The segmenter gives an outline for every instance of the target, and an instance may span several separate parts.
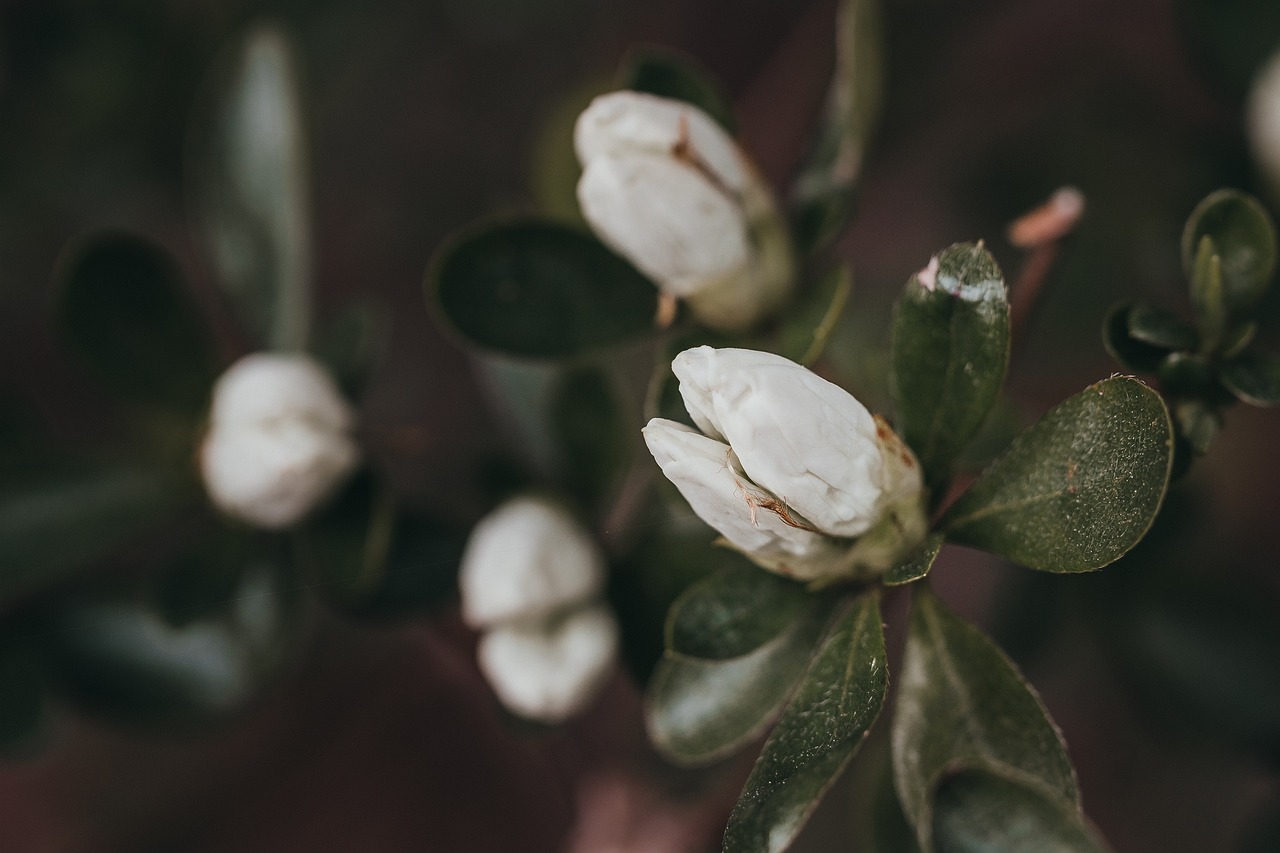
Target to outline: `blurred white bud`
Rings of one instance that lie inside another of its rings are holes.
[[[1246,133],[1253,156],[1260,170],[1276,197],[1280,198],[1280,51],[1276,51],[1264,64],[1255,77],[1248,98],[1246,109]]]
[[[755,324],[785,301],[793,279],[793,262],[786,230],[769,190],[736,143],[714,120],[692,104],[638,92],[619,91],[597,97],[576,121],[575,146],[583,171],[577,191],[582,213],[599,237],[648,276],[666,293],[685,299],[701,322],[720,329],[741,329]]]
[[[534,619],[598,595],[604,585],[605,560],[593,538],[571,514],[551,501],[530,495],[510,499],[482,519],[473,529],[462,557],[459,580],[464,622],[477,629],[505,622]]]
[[[657,418],[644,429],[647,444],[663,470],[703,519],[760,565],[798,579],[813,580],[884,571],[922,539],[927,529],[921,471],[916,459],[883,419],[875,418],[847,392],[781,356],[747,350],[701,347],[681,352],[672,364],[688,412],[706,436]]]
[[[224,512],[259,527],[277,529],[295,523],[333,491],[357,466],[361,453],[352,435],[356,416],[324,369],[304,354],[258,353],[246,356],[231,366],[214,385],[208,430],[200,450],[200,464],[206,489],[213,503]]]
[[[551,724],[561,722],[583,709],[590,702],[612,671],[618,644],[618,626],[607,606],[595,605],[550,622],[515,622],[491,629],[481,637],[477,651],[480,668],[502,704],[517,715]]]

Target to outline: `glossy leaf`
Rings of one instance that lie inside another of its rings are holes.
[[[1087,824],[1075,803],[1057,796],[1037,786],[1016,782],[995,773],[978,770],[965,770],[947,779],[940,786],[936,796],[933,835],[937,853],[1086,853],[1104,853],[1108,848]]]
[[[1267,353],[1248,351],[1222,369],[1221,378],[1224,385],[1240,400],[1251,405],[1262,407],[1280,405],[1280,357]]]
[[[223,70],[209,115],[199,122],[193,136],[204,149],[197,151],[195,168],[199,176],[205,234],[218,282],[230,296],[242,323],[259,345],[290,351],[306,348],[311,318],[311,245],[306,142],[303,128],[296,63],[288,38],[275,28],[261,27],[250,32]]]
[[[61,690],[85,711],[130,724],[188,726],[230,714],[245,707],[274,676],[294,648],[297,619],[296,584],[288,584],[275,568],[259,562],[245,571],[233,597],[216,613],[177,627],[139,595],[88,597],[61,605],[49,616],[50,651]]]
[[[138,237],[120,233],[96,235],[72,247],[60,272],[56,316],[62,343],[103,386],[131,402],[166,407],[192,416],[205,405],[215,374],[215,360],[209,329],[175,262],[165,251]]]
[[[1061,404],[1018,436],[1006,451],[992,463],[946,513],[940,524],[947,540],[987,550],[1036,569],[1057,572],[1087,571],[1105,566],[1125,553],[1146,534],[1161,504],[1169,478],[1173,441],[1170,418],[1159,395],[1134,378],[1117,377],[1099,382]]]
[[[468,343],[496,353],[525,358],[566,358],[644,335],[652,329],[657,305],[657,289],[645,277],[591,236],[575,228],[536,220],[518,220],[466,232],[438,252],[428,277],[429,303],[441,321]]]
[[[646,702],[646,724],[651,740],[660,753],[676,764],[691,766],[710,764],[742,748],[761,735],[786,702],[802,676],[827,623],[831,608],[824,602],[818,603],[777,638],[748,655],[725,661],[702,661],[668,656],[659,662],[650,681]]]
[[[882,95],[882,49],[878,0],[842,0],[837,14],[836,31],[836,67],[827,92],[827,100],[813,146],[800,170],[792,191],[793,226],[802,253],[814,252],[828,245],[842,230],[852,212],[854,191],[880,110]]]
[[[747,655],[776,638],[802,616],[811,599],[802,586],[754,566],[736,565],[724,569],[689,588],[671,607],[666,626],[666,642],[669,655],[710,660],[723,660]]]
[[[1006,290],[999,268],[982,244],[958,244],[941,251],[929,265],[909,281],[895,310],[892,341],[893,389],[903,436],[920,460],[930,482],[937,482],[982,424],[1002,387],[1009,356],[1009,313]]]
[[[1234,189],[1224,189],[1213,193],[1200,202],[1188,218],[1182,237],[1183,264],[1188,275],[1194,281],[1199,274],[1200,256],[1204,249],[1204,238],[1210,238],[1214,252],[1221,260],[1222,299],[1229,313],[1236,314],[1251,307],[1264,295],[1270,284],[1277,261],[1277,240],[1274,226],[1265,208],[1253,197]]]
[[[385,317],[378,306],[367,300],[358,299],[348,304],[319,328],[314,345],[314,354],[327,369],[347,397],[357,399],[362,395],[371,376],[381,361],[386,351],[389,328]]]
[[[780,851],[786,849],[808,819],[825,793],[850,761],[881,711],[888,684],[887,662],[877,593],[863,594],[837,621],[819,650],[798,689],[769,738],[730,817],[724,839],[725,851]]]
[[[581,368],[561,376],[553,389],[550,407],[551,426],[557,442],[558,473],[566,491],[588,506],[598,506],[607,500],[624,475],[632,452],[634,431],[626,421],[608,377],[599,369]]]
[[[704,111],[731,134],[736,131],[731,102],[726,93],[710,72],[689,56],[669,49],[647,46],[633,49],[624,60],[620,75],[622,88],[638,91],[690,103]]]
[[[926,576],[936,560],[944,540],[943,534],[935,533],[927,537],[917,550],[903,559],[896,565],[888,570],[882,579],[885,586],[895,586],[910,583]]]
[[[927,588],[920,588],[913,605],[892,733],[896,788],[905,813],[926,852],[932,849],[935,790],[946,774],[969,768],[996,771],[1007,777],[1035,783],[1072,804],[1079,804],[1075,779],[1061,736],[1032,688],[991,640],[947,611]]]
[[[158,528],[197,503],[198,495],[189,487],[178,483],[166,473],[142,465],[85,463],[73,468],[13,479],[0,486],[0,598],[9,598],[45,589],[91,567],[141,535]]]

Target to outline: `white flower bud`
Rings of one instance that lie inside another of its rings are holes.
[[[356,416],[326,372],[308,356],[296,354],[260,353],[248,355],[230,367],[214,385],[208,430],[200,450],[200,464],[206,489],[215,506],[228,514],[263,528],[277,529],[292,525],[332,492],[357,466],[361,453],[352,436]]]
[[[793,274],[791,252],[785,229],[767,186],[729,135],[712,119],[692,104],[638,92],[622,91],[600,96],[581,114],[575,128],[575,146],[583,171],[577,192],[583,215],[600,238],[652,279],[665,292],[686,299],[698,319],[716,328],[739,329],[758,322],[786,298]]]
[[[1246,133],[1253,156],[1261,172],[1275,194],[1280,198],[1280,50],[1270,57],[1258,72],[1251,87],[1246,107]]]
[[[507,501],[477,523],[470,536],[460,566],[459,583],[464,621],[473,628],[482,628],[506,622],[536,619],[598,595],[604,585],[605,560],[592,536],[563,508],[548,500],[524,495]]]
[[[494,628],[481,637],[478,648],[478,658],[481,669],[502,704],[517,715],[551,724],[564,721],[585,707],[610,675],[617,652],[618,632],[616,621],[606,606],[596,605],[570,614],[561,621],[548,624],[517,622]]]
[[[885,421],[874,417],[850,394],[782,356],[747,350],[703,347],[683,351],[672,363],[688,411],[705,436],[664,420],[652,420],[645,430],[646,441],[663,470],[704,520],[760,565],[799,579],[812,580],[884,571],[924,536],[927,529],[921,471],[918,462]]]

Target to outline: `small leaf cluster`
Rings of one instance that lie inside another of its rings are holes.
[[[1280,405],[1280,357],[1251,345],[1257,331],[1257,308],[1271,285],[1277,261],[1277,236],[1271,217],[1256,199],[1237,190],[1223,189],[1210,194],[1191,212],[1182,235],[1182,263],[1189,285],[1192,322],[1165,308],[1143,302],[1125,303],[1112,309],[1104,324],[1104,342],[1111,355],[1128,369],[1154,374],[1170,402],[1180,450],[1179,470],[1185,470],[1191,456],[1206,454],[1222,425],[1224,411],[1238,401],[1255,406]]]

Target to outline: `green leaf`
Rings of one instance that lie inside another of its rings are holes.
[[[1055,572],[1085,571],[1103,567],[1123,555],[1146,534],[1160,506],[1169,480],[1173,441],[1170,417],[1159,394],[1131,377],[1116,377],[1097,383],[1059,405],[1018,436],[946,513],[940,524],[949,541],[987,550],[1036,569]]]
[[[343,604],[361,601],[380,584],[394,535],[397,515],[395,502],[386,484],[378,482],[370,471],[365,470],[351,480],[333,503],[308,522],[297,544],[311,570],[317,586],[325,598]]]
[[[1164,309],[1145,303],[1132,304],[1128,311],[1127,322],[1128,333],[1134,340],[1170,351],[1193,349],[1197,344],[1197,335],[1194,327],[1175,314]]]
[[[887,586],[897,586],[913,582],[926,576],[935,562],[944,541],[944,536],[940,533],[933,533],[927,537],[918,549],[886,572],[882,582]]]
[[[197,503],[199,495],[164,472],[143,465],[84,463],[63,471],[52,471],[11,480],[0,486],[0,600],[44,590],[109,557],[113,552],[148,532],[158,529]]]
[[[1182,237],[1182,252],[1184,268],[1194,287],[1200,273],[1201,255],[1204,250],[1206,236],[1221,261],[1222,301],[1228,313],[1234,315],[1253,307],[1268,289],[1277,261],[1277,240],[1274,226],[1265,208],[1253,197],[1237,190],[1223,189],[1213,193],[1200,202],[1188,218]]]
[[[167,252],[138,237],[119,233],[98,234],[71,246],[60,270],[55,319],[63,344],[104,387],[132,402],[163,407],[194,416],[204,407],[215,376],[215,359],[208,326],[186,287],[179,269]]]
[[[1175,402],[1172,413],[1178,435],[1185,440],[1192,451],[1200,455],[1207,453],[1222,424],[1221,417],[1212,406],[1196,399],[1185,399]]]
[[[566,491],[587,506],[602,506],[624,476],[632,451],[635,432],[625,420],[607,376],[597,368],[582,368],[566,372],[553,388],[550,415],[558,447],[558,469]]]
[[[840,264],[825,273],[795,307],[785,314],[778,333],[777,352],[805,366],[811,366],[821,357],[849,300],[853,285],[852,272],[847,264]]]
[[[453,239],[437,253],[428,276],[429,305],[443,324],[471,344],[496,353],[522,358],[567,358],[646,335],[653,327],[658,292],[652,283],[593,237],[575,228],[527,218],[473,229]]]
[[[801,254],[816,252],[828,245],[841,232],[852,212],[854,191],[880,110],[882,97],[882,41],[877,0],[842,0],[837,14],[836,29],[836,67],[827,92],[827,101],[814,144],[799,172],[791,193],[793,228]]]
[[[412,617],[456,599],[458,568],[466,539],[466,531],[440,519],[402,510],[397,516],[384,566],[377,583],[371,588],[365,588],[362,598],[338,602],[343,612],[352,617],[369,621],[386,621]]]
[[[659,662],[650,681],[646,701],[646,725],[651,740],[660,753],[674,763],[687,767],[713,763],[741,748],[760,736],[788,699],[803,674],[832,612],[828,602],[819,602],[775,639],[748,655],[725,661],[702,661],[668,656]]]
[[[50,656],[62,692],[82,709],[118,722],[144,726],[192,726],[242,710],[270,682],[296,647],[299,616],[295,582],[290,584],[275,565],[257,561],[246,570],[232,596],[217,612],[177,627],[138,592],[84,597],[57,606],[49,616]]]
[[[691,586],[670,608],[666,625],[666,642],[668,653],[673,656],[709,660],[723,660],[747,655],[772,641],[802,617],[811,599],[802,586],[754,566],[734,564]]]
[[[1215,369],[1209,358],[1200,353],[1174,352],[1165,357],[1161,362],[1157,371],[1157,376],[1166,394],[1173,397],[1207,398],[1213,396],[1216,389]]]
[[[940,785],[936,796],[933,835],[937,853],[1065,853],[1104,853],[1108,848],[1085,821],[1076,804],[1035,786],[1017,782],[992,772],[980,770],[965,770],[947,779]]]
[[[208,114],[199,120],[193,136],[203,148],[197,152],[194,168],[200,180],[200,201],[205,234],[218,282],[231,298],[241,321],[257,343],[278,350],[301,350],[307,347],[311,317],[311,247],[307,156],[296,62],[291,44],[283,32],[271,27],[260,27],[250,32],[222,69]]]
[[[1001,388],[1008,362],[1010,344],[1007,293],[998,265],[982,244],[958,244],[941,251],[927,268],[910,279],[895,309],[892,338],[893,390],[904,438],[915,452],[932,484],[944,477],[951,463],[980,428]]]
[[[731,134],[736,132],[731,101],[719,83],[707,69],[688,55],[662,47],[644,46],[632,49],[623,62],[620,74],[622,88],[687,102],[701,109]]]
[[[1190,278],[1192,302],[1199,322],[1205,352],[1214,352],[1220,345],[1226,332],[1229,319],[1229,310],[1225,297],[1225,288],[1222,269],[1222,261],[1211,238],[1205,234],[1201,239]]]
[[[730,817],[722,848],[735,851],[780,851],[786,849],[858,749],[879,714],[885,698],[888,682],[887,665],[878,594],[874,591],[861,596],[836,623],[819,650],[798,689],[769,738]]]
[[[313,347],[314,355],[328,370],[347,398],[358,399],[365,389],[372,374],[382,360],[388,344],[388,323],[380,307],[368,300],[357,298],[343,307],[339,312],[320,327]]]
[[[927,587],[920,587],[914,600],[892,733],[896,788],[905,813],[926,851],[931,851],[935,789],[947,774],[968,768],[993,770],[1011,779],[1034,783],[1072,803],[1079,803],[1075,778],[1060,734],[1036,694],[996,645],[979,631],[946,611]]]
[[[1247,351],[1222,369],[1221,376],[1222,383],[1240,400],[1251,405],[1263,407],[1280,405],[1280,358],[1272,354],[1253,351]]]

